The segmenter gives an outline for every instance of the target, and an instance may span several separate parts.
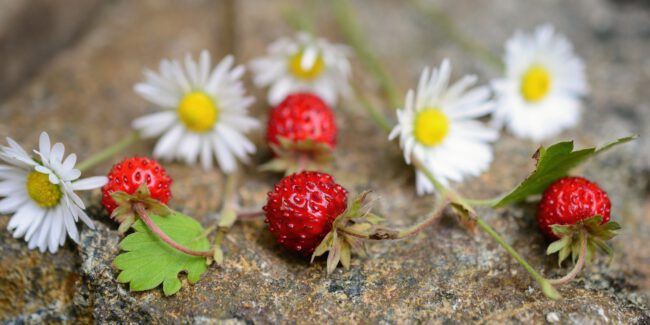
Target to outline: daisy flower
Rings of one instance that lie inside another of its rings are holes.
[[[174,60],[162,60],[158,73],[148,70],[144,71],[145,81],[134,86],[135,92],[158,107],[161,111],[135,119],[132,125],[144,137],[160,137],[154,148],[153,156],[165,160],[180,159],[193,166],[198,159],[205,170],[211,170],[214,156],[222,171],[230,173],[237,169],[237,160],[248,163],[250,154],[256,151],[255,146],[244,134],[260,126],[258,121],[248,116],[248,108],[255,100],[251,97],[246,97],[241,78],[245,70],[243,66],[233,67],[234,60],[232,56],[227,56],[212,70],[210,54],[203,50],[197,63],[188,53],[183,64]]]
[[[41,252],[49,251],[54,254],[65,242],[67,235],[78,244],[79,238],[76,222],[80,219],[93,230],[94,224],[84,211],[85,205],[75,191],[88,190],[101,187],[108,181],[104,176],[79,179],[81,172],[74,168],[77,157],[73,152],[64,159],[64,145],[59,142],[50,147],[50,137],[44,132],[40,135],[38,151],[34,151],[35,155],[30,155],[11,138],[7,138],[9,146],[0,146],[0,159],[4,164],[0,163],[0,197],[4,197],[0,202],[0,213],[7,214],[13,213],[7,228],[15,238],[23,237],[30,249],[38,247]]]
[[[477,176],[488,168],[493,158],[493,154],[489,143],[497,139],[498,135],[497,131],[484,125],[475,119],[490,113],[495,105],[489,100],[490,92],[488,87],[477,87],[470,89],[477,81],[476,75],[465,76],[449,87],[451,68],[449,60],[445,59],[439,68],[431,71],[426,67],[422,73],[416,91],[409,90],[406,96],[405,107],[397,110],[398,124],[389,135],[390,140],[399,137],[405,160],[409,165],[414,158],[421,162],[435,177],[439,182],[446,186],[452,181],[460,182],[467,176]],[[416,190],[419,195],[435,192],[434,186],[422,172],[416,170]]]
[[[505,64],[506,68],[505,77],[494,81],[493,86],[497,99],[497,107],[494,114],[494,122],[500,126],[505,124],[508,130],[517,136],[539,141],[556,135],[565,129],[575,126],[580,119],[581,102],[580,97],[588,93],[583,62],[574,52],[571,43],[562,35],[556,33],[551,25],[544,25],[537,28],[532,35],[518,31],[506,44]]]
[[[329,43],[326,39],[315,38],[309,34],[300,31],[295,38],[281,38],[272,43],[267,50],[268,55],[254,60],[250,64],[251,68],[254,73],[254,83],[259,87],[271,86],[268,95],[268,102],[274,106],[278,104],[288,95],[295,92],[313,92],[330,105],[335,106],[339,95],[347,96],[350,92],[348,81],[351,69],[348,57],[351,51],[347,46]]]

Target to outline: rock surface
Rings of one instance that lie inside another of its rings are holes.
[[[400,2],[360,0],[352,2],[369,43],[403,90],[413,86],[423,65],[435,65],[444,57],[452,58],[455,74],[477,72],[484,83],[498,74],[450,41],[422,9],[434,3],[450,14],[464,32],[499,54],[503,43],[516,28],[529,29],[548,20],[569,36],[587,64],[591,90],[580,127],[562,135],[561,139],[576,139],[578,146],[593,146],[630,133],[640,134],[640,140],[599,157],[579,171],[600,183],[612,196],[614,219],[623,224],[623,233],[612,242],[618,253],[610,266],[600,260],[589,267],[577,281],[560,290],[566,299],[557,303],[544,298],[524,270],[484,233],[472,236],[447,215],[437,227],[398,243],[371,243],[368,258],[353,260],[351,271],[338,270],[326,277],[322,260],[311,265],[277,246],[261,220],[240,222],[226,238],[224,267],[211,267],[196,285],[184,287],[177,295],[165,298],[160,290],[130,294],[126,285],[117,284],[111,262],[116,253],[119,236],[98,205],[98,193],[87,196],[98,230],[83,230],[81,246],[68,245],[53,255],[28,251],[23,241],[14,239],[5,230],[0,233],[0,319],[9,323],[109,322],[170,323],[399,323],[408,322],[463,323],[650,323],[647,298],[650,294],[650,252],[647,248],[650,181],[650,100],[646,87],[650,82],[650,8],[637,3],[621,4],[599,0],[528,2],[505,0],[493,2],[423,2],[422,6],[405,5]],[[241,64],[260,54],[271,40],[291,32],[282,17],[292,5],[301,8],[298,2],[258,1],[215,2],[198,0],[186,1],[112,1],[105,4],[79,40],[46,62],[33,78],[0,104],[0,135],[9,135],[28,148],[34,145],[41,129],[84,158],[128,134],[130,120],[151,110],[132,90],[132,85],[140,80],[142,67],[156,67],[160,59],[208,48],[217,57],[233,52]],[[351,100],[343,104],[337,117],[341,131],[334,177],[354,194],[370,188],[378,198],[376,208],[395,227],[413,224],[431,209],[432,198],[414,196],[412,171],[404,166],[400,152]],[[498,210],[479,210],[482,216],[545,275],[556,276],[566,272],[543,254],[546,242],[535,228],[533,204]],[[490,171],[459,188],[470,197],[493,197],[524,178],[532,166],[530,156],[537,146],[505,134],[495,146],[497,158]],[[175,178],[173,207],[191,214],[207,226],[219,207],[224,178],[217,172],[206,173],[180,164],[168,164],[168,172]],[[240,191],[240,206],[252,209],[262,207],[266,193],[279,176],[260,173],[248,167]],[[329,9],[323,4],[319,9],[319,32],[333,39],[343,39]],[[376,93],[376,84],[359,68],[355,77],[371,95]],[[253,114],[265,120],[264,91],[250,91],[259,99]],[[152,142],[142,142],[119,156],[150,153]],[[253,136],[260,149],[255,164],[269,159],[260,132]],[[110,164],[94,167],[92,174],[106,174]],[[5,228],[9,217],[1,217],[0,226]]]

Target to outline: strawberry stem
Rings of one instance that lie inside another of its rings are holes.
[[[338,231],[347,235],[359,238],[373,240],[400,240],[414,235],[430,226],[439,220],[445,209],[450,203],[449,199],[444,199],[442,203],[432,212],[431,216],[417,224],[408,228],[400,230],[395,230],[383,228],[378,228],[369,233],[356,231],[343,227],[337,228]]]
[[[265,212],[261,210],[257,211],[243,211],[237,212],[237,219],[239,220],[254,219],[260,217],[265,216]]]
[[[558,279],[551,279],[547,280],[553,285],[556,286],[560,286],[568,283],[572,281],[580,272],[585,264],[587,252],[587,236],[582,229],[579,234],[581,243],[578,259],[573,269],[567,274],[563,277]]]
[[[93,155],[87,159],[79,163],[76,167],[79,171],[83,172],[89,169],[94,166],[103,162],[124,149],[137,142],[140,138],[139,134],[134,131],[116,143]]]
[[[399,232],[395,239],[402,239],[414,235],[433,224],[439,220],[443,213],[446,207],[449,205],[450,202],[446,197],[442,202],[434,211],[430,217],[419,223],[413,226],[403,230]]]
[[[141,203],[135,203],[133,207],[135,211],[141,219],[153,233],[163,241],[169,245],[173,248],[183,253],[194,256],[207,257],[213,257],[213,251],[199,251],[193,250],[182,245],[183,244],[178,243],[162,231],[153,221],[148,215],[146,211],[145,205]]]

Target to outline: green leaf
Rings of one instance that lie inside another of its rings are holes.
[[[571,244],[571,237],[569,236],[565,236],[560,239],[555,241],[548,246],[546,253],[548,255],[550,255],[559,251],[564,247]]]
[[[341,255],[342,244],[342,240],[337,236],[337,232],[334,230],[332,240],[333,245],[330,248],[326,265],[327,270],[327,274],[331,274],[336,268],[339,263]]]
[[[181,287],[181,282],[178,277],[179,272],[186,272],[188,281],[194,284],[207,269],[206,258],[188,255],[173,248],[156,236],[142,221],[138,220],[133,226],[135,232],[124,238],[119,245],[124,252],[117,256],[113,262],[114,266],[121,270],[117,280],[122,283],[130,283],[130,291],[141,291],[148,290],[158,287],[162,282],[164,295],[174,295]],[[203,227],[193,218],[175,212],[164,217],[149,215],[152,220],[160,229],[177,242],[193,250],[208,250],[210,245],[206,237],[200,237],[204,231]]]
[[[564,260],[568,257],[571,252],[571,246],[573,245],[568,245],[563,247],[562,247],[559,252],[558,261],[558,266],[560,266]]]
[[[528,178],[521,183],[512,191],[496,203],[493,207],[500,207],[521,201],[532,195],[540,194],[552,183],[558,179],[567,175],[570,170],[597,154],[620,144],[633,140],[637,136],[632,136],[619,139],[606,145],[599,149],[594,148],[590,148],[574,151],[574,146],[572,141],[558,143],[546,148],[542,147],[537,151],[533,157],[537,160],[536,169]]]

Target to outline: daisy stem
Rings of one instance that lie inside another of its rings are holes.
[[[541,275],[511,246],[491,227],[480,218],[476,217],[475,220],[478,226],[488,234],[512,256],[539,284],[544,294],[549,298],[554,300],[562,298],[561,296],[553,287],[550,281]]]
[[[449,38],[458,44],[462,48],[476,57],[498,70],[503,72],[504,66],[503,61],[491,51],[463,33],[456,23],[442,10],[431,4],[424,5],[421,0],[415,0],[414,3],[419,12],[425,13],[436,26]]]
[[[448,188],[438,181],[428,168],[414,155],[412,155],[411,158],[413,164],[419,171],[423,173],[434,186],[438,193],[444,196],[448,194],[453,194],[454,198],[460,198],[460,195],[454,192],[450,192]]]
[[[118,142],[93,155],[87,159],[78,164],[76,168],[82,172],[86,171],[94,166],[103,162],[124,149],[137,142],[140,138],[139,134],[134,131]]]
[[[293,7],[288,8],[284,13],[285,19],[290,26],[295,30],[307,32],[314,35],[315,29],[313,23],[312,24],[316,3],[310,2],[306,10],[299,10]]]
[[[558,279],[549,279],[550,283],[555,286],[560,286],[568,283],[572,281],[580,272],[585,264],[587,252],[587,236],[582,230],[579,235],[581,242],[580,251],[577,262],[572,270],[567,274],[563,277]]]
[[[179,243],[178,243],[162,231],[153,221],[148,215],[145,208],[144,204],[140,203],[135,203],[133,207],[135,211],[141,219],[153,233],[163,241],[168,244],[175,249],[183,253],[194,256],[207,257],[213,257],[213,251],[196,251],[186,247]]]
[[[222,208],[220,214],[220,218],[217,224],[217,233],[215,237],[214,246],[216,247],[220,247],[225,235],[236,221],[238,216],[236,212],[235,204],[237,192],[238,173],[235,171],[227,175],[222,202]]]
[[[370,103],[367,97],[364,96],[361,91],[358,87],[353,86],[353,89],[355,96],[360,103],[369,115],[374,121],[377,125],[381,127],[385,132],[390,133],[391,129],[391,125],[385,116]]]
[[[555,290],[550,282],[539,273],[510,245],[492,228],[483,220],[475,214],[474,210],[469,201],[464,198],[453,190],[447,188],[436,180],[433,174],[416,159],[412,159],[414,164],[434,185],[439,192],[444,196],[448,196],[452,202],[460,205],[471,213],[473,219],[482,230],[484,231],[498,243],[537,281],[545,295],[549,298],[554,300],[561,298],[560,294]]]
[[[364,37],[355,19],[351,6],[347,0],[332,0],[333,7],[336,19],[340,28],[350,44],[360,58],[362,63],[375,77],[380,86],[383,90],[390,105],[394,108],[401,106],[401,100],[397,88],[380,62],[371,52],[364,41]]]

